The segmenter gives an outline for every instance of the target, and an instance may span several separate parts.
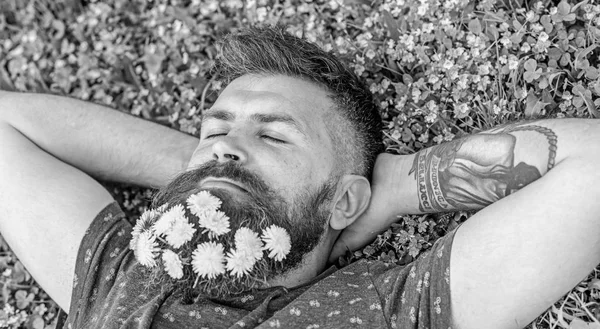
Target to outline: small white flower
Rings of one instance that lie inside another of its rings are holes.
[[[145,210],[137,221],[132,231],[132,238],[130,241],[129,247],[131,250],[135,250],[137,244],[138,238],[140,233],[150,230],[152,225],[160,213],[154,209],[150,210]]]
[[[152,267],[156,265],[155,259],[156,255],[160,250],[156,241],[156,236],[149,232],[141,232],[138,237],[134,253],[137,260],[141,265],[148,267]]]
[[[249,257],[246,252],[238,249],[228,252],[226,259],[227,260],[226,267],[229,272],[233,275],[236,275],[237,277],[241,277],[247,274],[253,267],[256,261],[253,257]]]
[[[260,260],[263,256],[263,244],[259,237],[257,233],[246,227],[242,227],[236,231],[234,239],[237,250],[243,251],[247,256],[252,258],[256,260]]]
[[[166,234],[172,227],[176,221],[183,221],[187,222],[184,209],[182,205],[179,204],[174,206],[169,210],[162,215],[156,222],[153,227],[156,235],[159,236]]]
[[[180,248],[184,244],[192,239],[196,230],[193,224],[189,222],[187,218],[183,217],[183,219],[177,220],[175,222],[171,228],[166,234],[166,240],[172,247],[176,248]]]
[[[163,264],[164,262],[165,269],[169,276],[175,279],[181,279],[183,276],[183,270],[182,261],[176,253],[168,249],[163,251],[162,256]]]
[[[221,205],[221,200],[211,194],[207,191],[203,191],[189,196],[187,200],[187,207],[191,213],[199,217],[205,214],[205,213],[215,211],[219,209]]]
[[[192,262],[193,271],[201,277],[204,278],[212,279],[225,272],[223,245],[212,242],[205,242],[198,245],[192,256]]]
[[[291,250],[291,242],[290,237],[287,231],[281,227],[274,225],[272,225],[264,230],[263,230],[261,238],[265,244],[265,249],[270,251],[268,255],[271,258],[280,261],[284,259]]]
[[[161,214],[165,212],[169,206],[169,204],[167,203],[164,204],[155,209],[155,211]]]
[[[226,233],[230,232],[229,222],[229,218],[224,212],[220,211],[212,211],[199,217],[199,225],[204,228],[203,233],[208,233],[210,238],[214,238]]]

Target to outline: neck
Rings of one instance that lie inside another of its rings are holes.
[[[289,271],[268,281],[266,287],[282,286],[288,288],[293,288],[306,283],[309,282],[320,274],[325,269],[328,259],[328,257],[331,251],[332,243],[323,242],[331,239],[324,239],[310,252],[304,255],[302,263]]]

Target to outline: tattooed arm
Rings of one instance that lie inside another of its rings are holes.
[[[583,279],[600,261],[600,171],[597,166],[600,161],[600,120],[564,119],[521,123],[509,125],[433,147],[408,156],[383,155],[378,158],[374,175],[373,194],[369,210],[341,236],[346,245],[355,248],[368,241],[359,239],[373,236],[393,222],[396,214],[450,211],[460,209],[482,209],[461,225],[455,235],[451,255],[450,278],[453,317],[456,328],[522,328]]]
[[[580,120],[543,120],[545,121],[514,123],[425,149],[415,154],[400,156],[388,154],[379,154],[373,174],[371,203],[368,210],[361,218],[344,230],[333,249],[330,259],[332,261],[344,253],[347,249],[354,250],[373,240],[377,234],[384,230],[397,220],[399,214],[417,214],[454,211],[459,210],[479,210],[515,192],[539,178],[556,165],[557,159],[558,137],[555,126],[569,134],[568,140],[561,139],[561,160],[571,151],[579,150],[581,146],[577,145],[579,138],[570,134],[572,128],[587,124]]]
[[[409,173],[417,183],[418,212],[444,212],[456,210],[478,210],[515,192],[532,182],[538,179],[555,165],[558,140],[556,133],[552,129],[533,123],[523,123],[512,125],[460,139],[424,150],[415,155]]]

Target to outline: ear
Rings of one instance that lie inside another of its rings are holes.
[[[365,177],[357,175],[344,175],[339,182],[334,201],[334,207],[331,218],[330,223],[331,228],[335,230],[342,230],[354,222],[367,208],[369,204],[371,195],[371,190],[369,182]]]

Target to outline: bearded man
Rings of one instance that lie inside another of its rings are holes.
[[[519,328],[526,325],[584,277],[600,262],[600,174],[595,165],[600,159],[600,126],[595,120],[550,120],[516,123],[403,156],[382,154],[381,121],[368,89],[332,55],[277,28],[252,28],[227,37],[220,44],[218,73],[228,84],[211,108],[203,112],[200,139],[99,106],[56,96],[2,92],[0,98],[0,232],[37,281],[64,310],[68,310],[67,328],[352,328]],[[362,260],[340,270],[327,264],[346,250],[360,248],[396,220],[398,214],[414,214],[484,208],[457,229],[448,233],[410,265],[398,266]],[[189,246],[171,252],[183,269],[167,278],[165,272],[156,245],[164,242],[157,228],[132,231],[136,219],[127,218],[112,198],[94,178],[161,188],[154,201],[155,214],[174,209],[186,214],[195,235],[184,239]],[[212,258],[185,254],[204,243],[234,247],[238,242],[237,231],[262,232],[274,226],[286,231],[290,247],[268,255],[259,248],[254,269],[225,268],[220,260],[211,268]],[[228,216],[227,226],[200,239],[202,220],[193,198],[203,193]],[[143,235],[149,240],[146,258],[130,250],[130,241]]]

